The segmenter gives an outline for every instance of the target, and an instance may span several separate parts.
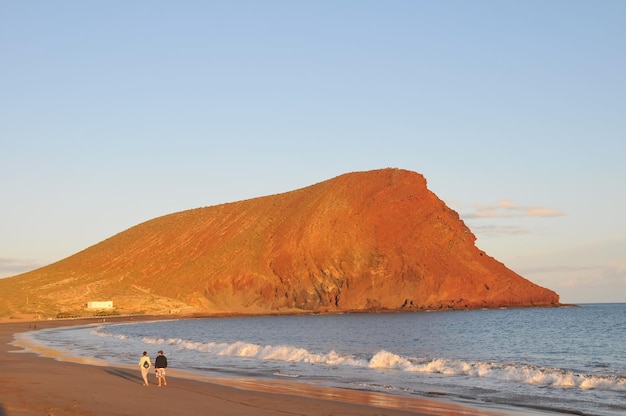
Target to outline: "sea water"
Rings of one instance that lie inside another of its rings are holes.
[[[589,415],[626,415],[626,304],[585,304],[574,307],[433,312],[212,318],[116,324],[111,323],[36,331],[31,333],[35,341],[74,356],[101,359],[116,364],[136,364],[145,349],[154,358],[158,350],[164,350],[169,367],[210,376],[283,380],[412,397],[444,397],[449,400],[484,406],[496,405],[500,408]]]

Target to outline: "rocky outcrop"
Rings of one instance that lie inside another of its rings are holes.
[[[128,311],[162,312],[171,311],[265,313],[305,311],[318,312],[443,309],[543,306],[559,304],[558,295],[523,278],[475,246],[475,237],[459,217],[429,190],[423,175],[395,168],[351,173],[292,192],[175,213],[140,224],[62,261],[29,273],[0,281],[0,291],[9,282],[13,291],[19,286],[32,286],[41,303],[62,310],[91,300],[112,299],[118,309]]]

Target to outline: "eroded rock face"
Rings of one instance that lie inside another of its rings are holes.
[[[71,278],[73,287],[82,287],[91,293],[80,299],[92,301],[94,296],[113,299],[117,307],[131,310],[142,294],[153,299],[153,305],[179,303],[200,312],[236,312],[255,313],[303,311],[331,312],[373,310],[460,309],[465,308],[557,305],[558,295],[523,278],[477,248],[474,235],[452,210],[427,189],[426,180],[418,173],[396,169],[351,173],[292,192],[175,213],[136,226],[60,262],[12,279],[27,278],[32,283],[45,283],[58,299],[68,295],[63,287],[56,287],[50,282]]]

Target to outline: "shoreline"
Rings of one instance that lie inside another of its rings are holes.
[[[132,415],[149,413],[153,415],[180,414],[182,408],[185,415],[265,415],[269,416],[300,415],[304,416],[325,415],[403,416],[414,415],[462,416],[466,415],[507,416],[536,413],[528,409],[516,411],[455,404],[443,398],[410,398],[378,393],[316,386],[294,381],[243,379],[232,379],[204,376],[176,369],[168,369],[168,387],[158,387],[154,384],[147,388],[143,387],[138,367],[126,364],[114,365],[104,361],[79,359],[63,356],[61,352],[22,344],[14,338],[17,333],[57,327],[95,324],[101,322],[100,317],[67,320],[0,322],[0,354],[4,356],[0,376],[0,416],[61,415]],[[145,316],[107,317],[107,322],[140,322],[172,319],[172,316]]]

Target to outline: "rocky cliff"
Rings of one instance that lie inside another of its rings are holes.
[[[118,311],[150,313],[185,312],[285,313],[301,311],[324,312],[379,310],[408,311],[412,310],[542,306],[559,304],[558,295],[523,278],[475,246],[475,237],[459,217],[429,190],[423,175],[399,169],[384,169],[374,171],[351,173],[292,192],[175,213],[142,223],[66,259],[40,269],[0,281],[0,291],[4,312],[33,309],[35,300],[41,313],[76,311],[89,301],[112,300]],[[28,290],[31,306],[22,304]]]

